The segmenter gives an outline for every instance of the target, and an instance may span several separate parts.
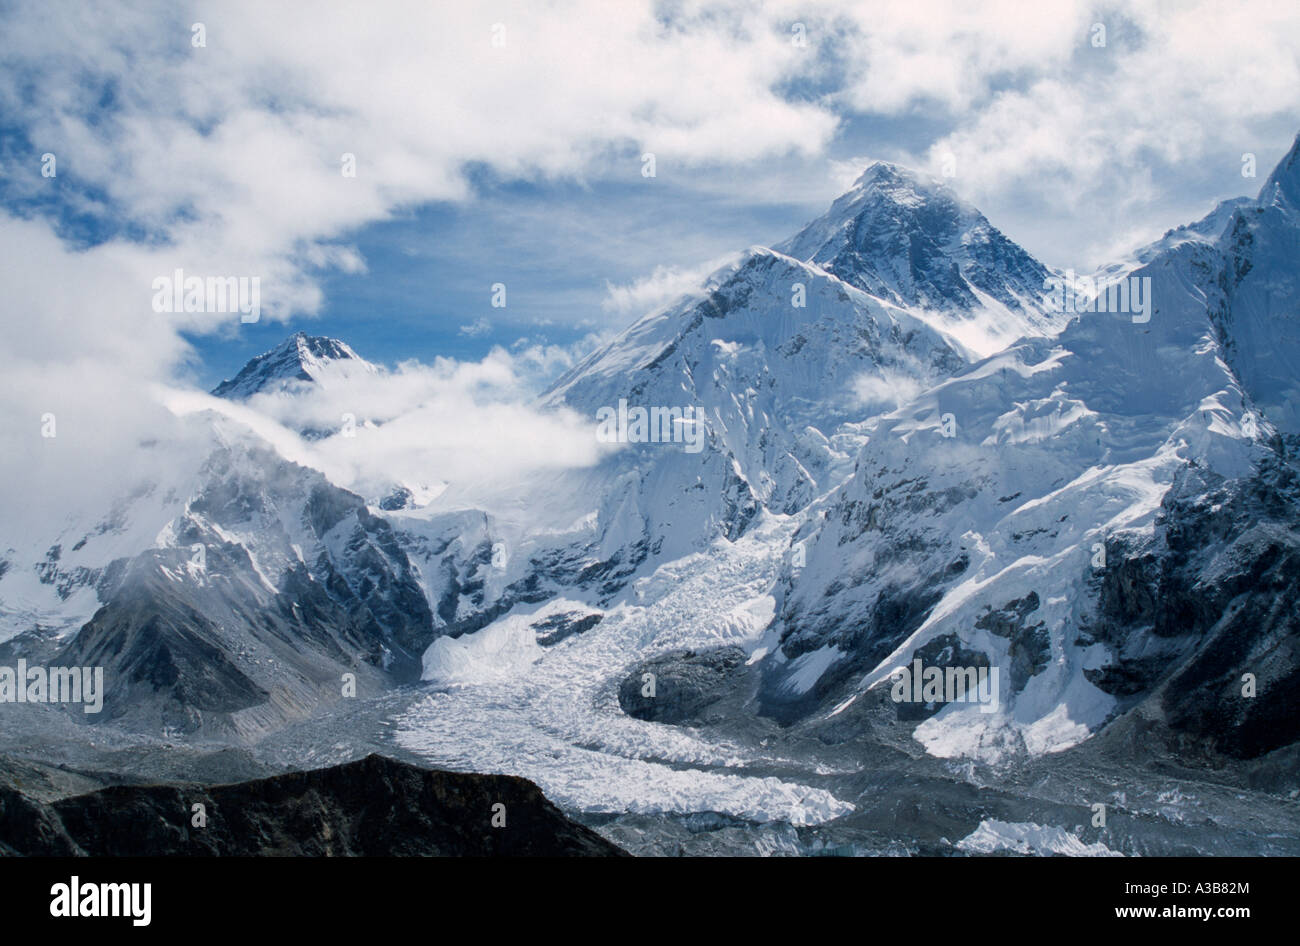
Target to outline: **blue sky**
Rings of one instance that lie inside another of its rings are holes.
[[[319,313],[283,323],[242,325],[235,332],[190,337],[201,358],[194,377],[208,388],[296,329],[343,338],[370,360],[391,364],[410,357],[426,361],[438,356],[477,361],[497,345],[543,344],[578,347],[631,322],[640,311],[610,307],[609,285],[632,285],[661,266],[693,272],[705,263],[754,244],[773,245],[822,213],[844,182],[829,165],[866,166],[856,156],[919,153],[941,133],[934,122],[918,116],[908,121],[846,120],[823,160],[791,162],[784,172],[803,181],[788,194],[771,185],[772,168],[763,168],[763,189],[748,198],[731,190],[714,190],[709,173],[699,181],[675,182],[672,168],[660,166],[653,181],[640,177],[638,155],[623,157],[632,174],[621,180],[613,167],[598,181],[503,181],[487,173],[472,175],[473,196],[464,202],[440,202],[407,210],[348,236],[366,262],[364,273],[329,272],[322,278],[325,300]],[[1228,172],[1202,165],[1166,170],[1167,194],[1153,194],[1147,220],[1158,231],[1189,222],[1219,199],[1255,192],[1257,182],[1241,179],[1234,163],[1226,163]],[[1050,204],[1011,196],[980,208],[1013,237],[1051,265],[1085,267],[1090,260],[1073,261],[1057,231],[1068,224]],[[1260,154],[1265,175],[1284,150],[1280,138]],[[507,286],[507,307],[494,309],[489,302],[493,283]]]
[[[290,322],[241,327],[233,336],[194,337],[205,364],[203,383],[229,373],[295,329],[344,338],[370,360],[391,363],[413,357],[427,361],[436,355],[478,360],[495,345],[532,344],[574,345],[587,336],[615,330],[635,318],[635,313],[608,309],[608,284],[627,285],[661,267],[693,268],[751,244],[776,242],[822,211],[822,203],[772,199],[748,203],[675,185],[668,178],[642,179],[636,159],[634,178],[584,184],[570,181],[541,184],[477,179],[473,201],[420,207],[364,229],[351,237],[367,263],[365,273],[330,273],[323,281],[326,301],[319,315]],[[491,307],[491,286],[506,284],[506,308]]]
[[[14,356],[68,363],[95,356],[142,375],[208,388],[296,329],[337,336],[374,361],[481,359],[494,347],[561,346],[574,355],[630,321],[729,253],[781,240],[820,212],[874,158],[934,171],[948,155],[957,163],[953,187],[1047,264],[1084,270],[1207,212],[1217,199],[1254,192],[1300,128],[1300,14],[1289,4],[1212,2],[1195,9],[1152,1],[1117,8],[1064,1],[1046,10],[999,2],[977,7],[945,0],[868,10],[854,3],[639,2],[571,5],[492,3],[471,9],[392,0],[373,9],[218,2],[198,13],[143,0],[114,9],[9,4],[0,41],[0,237],[18,246],[58,245],[33,261],[31,309],[52,308]],[[269,305],[255,326],[224,316],[170,320],[141,309],[151,272],[260,273]],[[341,152],[357,154],[359,173],[349,181],[337,171]],[[491,285],[507,284],[507,308],[490,307]],[[641,177],[641,153],[656,153],[656,177]],[[1243,153],[1257,155],[1258,177],[1241,177]],[[60,161],[56,179],[39,173],[47,151]],[[204,45],[192,34],[202,16]],[[791,41],[801,23],[808,43]]]

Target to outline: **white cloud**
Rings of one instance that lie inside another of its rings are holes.
[[[573,361],[563,349],[532,346],[513,354],[498,346],[478,363],[439,358],[429,366],[413,360],[373,373],[324,370],[319,384],[306,384],[291,394],[277,392],[256,395],[246,403],[233,403],[196,392],[172,391],[165,400],[182,415],[208,409],[234,418],[274,445],[285,458],[322,470],[333,482],[376,500],[398,483],[435,487],[451,483],[485,501],[540,473],[592,465],[603,454],[592,421],[568,411],[541,410],[532,402],[540,365],[550,372]],[[297,431],[312,431],[326,436],[302,437]],[[351,419],[345,436],[345,415]]]
[[[626,316],[641,315],[699,289],[713,272],[735,262],[741,254],[731,253],[694,267],[658,266],[648,275],[625,285],[606,284],[606,296],[602,303],[604,310]]]
[[[649,187],[694,173],[767,201],[773,162],[820,168],[845,116],[862,115],[932,123],[937,130],[917,161],[957,156],[957,190],[979,202],[1011,236],[1080,254],[1149,225],[1152,235],[1181,220],[1149,212],[1170,182],[1152,170],[1222,168],[1222,197],[1256,188],[1238,176],[1240,152],[1259,152],[1261,169],[1290,142],[1300,104],[1300,9],[1295,4],[1140,1],[1117,13],[1078,3],[912,4],[704,2],[444,5],[415,0],[381,6],[242,1],[209,4],[193,15],[168,3],[139,1],[112,5],[7,4],[0,33],[0,112],[37,151],[57,154],[59,177],[42,179],[37,162],[5,164],[7,193],[16,198],[60,196],[67,207],[145,228],[149,241],[112,240],[85,251],[61,242],[43,218],[0,214],[0,254],[6,268],[6,343],[1,352],[0,515],[31,515],[33,483],[51,497],[91,471],[102,481],[131,466],[124,454],[164,424],[146,388],[150,380],[174,381],[188,354],[180,329],[237,333],[237,315],[160,315],[149,308],[151,279],[180,267],[192,274],[260,276],[264,320],[319,310],[321,269],[364,272],[365,262],[350,242],[360,228],[432,201],[467,199],[467,166],[534,180],[601,173]],[[664,267],[608,293],[609,310],[632,315],[692,286],[704,269]],[[39,436],[39,417],[50,410],[60,415],[59,466]],[[655,152],[660,181],[641,179],[641,151]],[[1107,48],[1087,45],[1094,19],[1109,23]],[[810,48],[790,44],[790,23],[807,24]],[[814,92],[786,98],[780,92],[796,79],[812,82]],[[190,23],[202,18],[208,46],[191,48]],[[340,173],[344,153],[356,155],[356,178]],[[505,48],[491,45],[493,23],[506,25]],[[898,144],[883,139],[871,148],[892,155]],[[1089,259],[1049,259],[1086,269]]]
[[[1124,17],[1103,13],[1085,16],[1085,30],[1072,32],[1016,87],[997,92],[984,105],[963,115],[952,132],[934,143],[924,158],[933,167],[949,152],[957,158],[957,188],[981,206],[1025,205],[1017,225],[1003,227],[1023,240],[1049,228],[1073,231],[1056,245],[1083,258],[1050,260],[1084,269],[1102,262],[1125,232],[1145,242],[1209,209],[1203,177],[1215,182],[1210,197],[1254,194],[1260,182],[1240,178],[1240,154],[1259,151],[1264,168],[1292,142],[1300,112],[1300,59],[1293,38],[1300,34],[1300,9],[1293,4],[1145,3],[1126,7]],[[1108,24],[1106,48],[1091,47],[1086,22],[1094,18]]]
[[[85,7],[72,16],[50,17],[45,4],[19,5],[6,23],[4,61],[11,78],[0,95],[6,116],[61,159],[65,181],[102,190],[115,212],[168,235],[172,244],[158,253],[159,267],[263,275],[263,293],[272,316],[314,309],[320,301],[309,282],[285,263],[322,263],[320,246],[406,206],[466,197],[465,165],[484,162],[507,176],[575,175],[612,148],[627,149],[629,178],[639,177],[641,151],[654,151],[663,170],[704,162],[736,162],[791,150],[813,153],[826,143],[836,120],[816,105],[787,102],[772,89],[798,65],[797,52],[775,35],[685,4],[671,27],[663,25],[650,2],[556,6],[523,2],[486,9],[415,2],[385,4],[381,14],[362,6],[232,1],[202,10],[207,46],[191,48],[190,22],[169,4],[134,3],[125,10]],[[344,153],[356,156],[356,177],[341,174]],[[493,47],[491,26],[505,25],[505,47]],[[105,113],[99,101],[110,88],[115,105]]]
[[[851,381],[850,389],[852,402],[855,407],[875,413],[891,410],[913,399],[923,391],[923,385],[914,376],[881,370],[876,372],[860,374]]]
[[[936,131],[925,146],[910,152],[889,136],[870,141],[873,155],[938,173],[945,156],[956,158],[955,190],[978,205],[1004,230],[1052,263],[1088,269],[1119,249],[1126,234],[1141,244],[1209,209],[1213,199],[1255,193],[1260,182],[1239,177],[1241,153],[1257,153],[1264,170],[1282,155],[1300,127],[1300,7],[1291,3],[1146,0],[1120,5],[1066,1],[1035,5],[1006,0],[976,4],[952,0],[931,0],[916,4],[818,4],[819,22],[808,34],[847,64],[829,96],[838,112],[930,123]],[[868,161],[859,159],[829,165],[839,189],[849,185]],[[1093,46],[1096,23],[1106,26],[1105,46]],[[780,8],[793,18],[802,7],[793,2]]]
[[[58,158],[58,177],[42,179],[38,161],[5,167],[11,197],[60,196],[67,207],[99,211],[110,225],[132,223],[152,235],[147,243],[115,238],[84,252],[60,243],[45,220],[0,216],[0,253],[6,261],[7,342],[0,358],[4,407],[0,516],[31,508],[32,482],[39,482],[49,515],[69,503],[87,469],[108,489],[137,442],[164,424],[147,389],[150,380],[174,381],[188,353],[179,330],[237,332],[237,315],[160,315],[150,309],[152,279],[181,267],[189,274],[259,276],[265,321],[320,309],[319,268],[364,271],[364,260],[345,242],[355,230],[420,204],[469,196],[465,167],[479,163],[507,176],[582,175],[594,158],[625,153],[629,178],[639,179],[641,151],[654,150],[661,174],[705,162],[735,162],[793,150],[812,154],[826,143],[836,120],[817,105],[785,102],[773,89],[798,64],[792,49],[769,31],[747,32],[736,22],[689,3],[665,26],[651,2],[630,3],[439,5],[413,1],[382,6],[244,2],[211,3],[192,14],[165,2],[51,8],[37,1],[6,6],[0,37],[0,111],[37,149]],[[39,417],[52,409],[60,415],[60,477],[43,475]],[[527,426],[494,442],[520,450],[532,442]],[[481,408],[474,419],[510,425],[506,407]],[[206,25],[206,48],[191,47],[191,21]],[[506,47],[493,47],[491,26],[506,24]],[[342,175],[343,154],[356,155],[356,177]],[[442,436],[450,438],[455,412],[440,413]],[[459,403],[446,391],[439,404]]]
[[[490,332],[492,327],[490,322],[483,316],[471,323],[459,326],[459,334],[470,337],[480,337],[486,335]]]

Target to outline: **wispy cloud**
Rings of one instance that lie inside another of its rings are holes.
[[[711,274],[739,258],[739,253],[721,256],[695,267],[658,266],[649,274],[628,284],[618,285],[606,282],[606,297],[601,303],[604,310],[626,316],[645,313],[700,288]]]
[[[257,394],[245,403],[233,403],[195,392],[170,391],[165,400],[181,416],[205,409],[228,415],[274,445],[286,458],[322,470],[333,482],[378,500],[398,483],[432,495],[452,483],[488,502],[494,494],[540,473],[592,465],[603,453],[591,421],[566,410],[540,410],[532,402],[540,379],[572,363],[572,353],[556,347],[526,346],[512,352],[498,346],[479,362],[436,359],[431,365],[412,360],[373,373],[325,369],[320,383],[306,384],[289,396],[281,392]]]

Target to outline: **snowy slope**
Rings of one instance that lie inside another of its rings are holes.
[[[829,275],[770,250],[754,247],[736,264],[714,275],[713,289],[646,317],[562,379],[548,397],[593,417],[599,408],[626,399],[630,405],[693,406],[704,412],[709,452],[725,459],[717,477],[736,477],[747,499],[789,512],[832,486],[858,441],[849,424],[895,405],[898,391],[914,390],[959,368],[969,356],[954,339],[901,309],[875,299]],[[698,466],[716,464],[711,456],[693,457],[676,444],[670,466],[659,475],[687,485]],[[800,290],[804,306],[791,304]],[[720,494],[721,478],[710,492]]]
[[[1060,319],[1042,308],[1042,290],[1050,271],[1004,235],[978,211],[941,182],[896,165],[882,162],[871,165],[826,213],[775,249],[816,265],[868,293],[899,305],[942,313],[944,327],[982,355],[988,355],[1022,335],[1053,334],[1059,327]]]
[[[582,478],[581,492],[606,497],[599,507],[600,555],[665,559],[703,549],[716,534],[738,537],[760,508],[793,515],[840,483],[862,443],[861,425],[1016,337],[1052,335],[1063,320],[1043,307],[1042,290],[1048,271],[943,186],[890,165],[875,165],[821,217],[776,250],[752,246],[737,262],[714,273],[700,291],[647,315],[561,378],[545,396],[545,403],[570,407],[589,416],[624,399],[631,405],[699,408],[705,416],[708,445],[698,456],[665,445],[632,447]],[[610,500],[610,483],[617,483],[617,502]]]
[[[807,566],[787,574],[781,652],[769,670],[766,697],[770,711],[787,714],[842,712],[934,642],[987,657],[1003,674],[1002,709],[993,715],[953,703],[918,727],[915,735],[934,754],[997,757],[1018,746],[1034,754],[1067,748],[1096,731],[1117,709],[1116,698],[1089,681],[1120,654],[1086,634],[1106,565],[1095,560],[1099,547],[1116,555],[1126,534],[1150,537],[1169,487],[1190,466],[1230,480],[1247,476],[1268,453],[1275,405],[1265,405],[1266,421],[1232,366],[1251,365],[1240,377],[1258,379],[1254,389],[1286,400],[1286,387],[1265,371],[1278,360],[1258,358],[1254,330],[1278,333],[1280,320],[1212,308],[1221,297],[1224,245],[1235,241],[1232,224],[1221,239],[1175,239],[1130,276],[1151,279],[1152,321],[1135,324],[1127,314],[1081,313],[1056,339],[1024,341],[954,377],[872,424],[853,478],[807,532]],[[1234,207],[1231,219],[1265,230],[1272,213],[1275,227],[1253,238],[1291,247],[1296,233],[1284,182],[1265,186],[1267,206]],[[1269,270],[1273,284],[1295,268],[1279,262]],[[833,652],[810,678],[806,661]],[[943,437],[943,416],[954,422],[955,437]]]
[[[1300,266],[1300,137],[1267,180],[1254,203],[1237,208],[1217,244],[1223,259],[1211,305],[1225,345],[1226,358],[1261,411],[1272,424],[1289,433],[1300,433]]]
[[[348,345],[336,339],[297,332],[275,348],[250,360],[232,379],[225,380],[211,391],[215,396],[238,400],[248,399],[256,394],[290,393],[302,384],[339,384],[356,375],[377,372],[377,367],[359,357]]]

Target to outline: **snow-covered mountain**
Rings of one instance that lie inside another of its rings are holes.
[[[397,541],[390,523],[372,514],[362,499],[328,482],[319,472],[284,459],[257,436],[219,416],[195,415],[190,423],[209,427],[204,459],[186,471],[187,482],[143,486],[98,524],[74,520],[36,566],[36,594],[55,598],[84,615],[72,626],[39,621],[21,638],[27,653],[51,663],[104,666],[108,683],[105,719],[148,730],[161,726],[180,732],[239,740],[255,738],[339,699],[345,671],[359,677],[361,690],[375,693],[396,681],[418,677],[421,654],[435,636],[434,619],[416,570]],[[160,455],[172,459],[196,457],[193,443],[157,445]]]
[[[1300,274],[1295,263],[1300,258],[1300,138],[1265,182],[1255,203],[1236,208],[1216,247],[1221,257],[1209,303],[1230,365],[1256,405],[1272,424],[1290,433],[1300,433]]]
[[[1230,201],[1097,274],[1143,284],[1150,315],[1054,309],[1046,297],[1055,273],[1017,246],[945,185],[892,165],[873,165],[826,213],[776,248],[752,247],[689,294],[646,315],[554,382],[537,404],[590,420],[593,439],[638,408],[664,421],[607,446],[598,463],[555,468],[488,502],[476,483],[361,497],[286,450],[274,432],[309,391],[344,393],[383,374],[340,341],[296,334],[215,389],[227,411],[199,398],[158,445],[157,477],[132,489],[111,512],[84,510],[0,559],[5,651],[110,666],[116,724],[254,742],[336,707],[339,675],[354,672],[368,694],[423,676],[428,692],[397,717],[397,743],[437,764],[526,774],[571,808],[616,813],[710,812],[747,821],[810,825],[849,816],[864,799],[842,797],[870,760],[917,756],[1011,767],[1085,746],[1099,734],[1210,760],[1247,759],[1278,768],[1295,751],[1300,599],[1300,284],[1300,164],[1295,147],[1254,198]],[[894,703],[893,673],[913,662],[997,669],[1002,683],[995,712],[966,702]],[[316,423],[297,430],[306,441],[339,434]],[[1245,673],[1270,699],[1240,697]],[[641,693],[645,673],[662,682],[658,697]],[[322,425],[347,396],[318,405]]]
[[[1254,612],[1295,579],[1294,451],[1275,432],[1295,433],[1296,362],[1286,362],[1289,312],[1294,312],[1298,224],[1291,202],[1297,176],[1294,148],[1253,202],[1228,204],[1229,213],[1152,253],[1128,278],[1149,279],[1154,314],[1145,324],[1124,313],[1082,313],[1058,337],[1026,340],[958,374],[871,425],[853,477],[799,537],[807,546],[807,565],[786,574],[778,659],[768,668],[763,698],[769,711],[788,717],[812,713],[828,719],[887,691],[891,673],[920,655],[943,653],[1000,667],[1004,684],[1000,714],[962,705],[938,706],[915,734],[935,754],[996,757],[1008,751],[1048,752],[1074,745],[1150,694],[1185,706],[1187,698],[1160,689],[1226,633],[1212,605]],[[1249,670],[1274,690],[1294,687],[1295,661],[1245,661],[1252,646],[1219,647],[1215,674],[1221,717],[1256,726],[1267,705],[1232,702],[1233,680]],[[1166,563],[1189,555],[1181,531],[1204,532],[1225,506],[1246,507],[1262,492],[1271,497],[1272,510],[1241,517],[1261,535],[1248,539],[1220,534],[1221,547],[1197,549],[1198,566]],[[1253,588],[1238,576],[1276,567],[1276,555],[1287,555],[1281,586]],[[1287,620],[1276,614],[1252,630],[1255,642],[1287,637]],[[1159,612],[1175,597],[1195,614],[1173,622]],[[1273,739],[1258,740],[1257,752],[1289,743],[1288,726]],[[1125,595],[1147,595],[1138,619]],[[1163,584],[1154,578],[1163,568],[1181,572]],[[1152,583],[1140,591],[1129,586],[1140,573]],[[1291,302],[1269,310],[1270,292]],[[1220,590],[1237,582],[1237,597]]]
[[[377,367],[361,358],[345,343],[336,339],[297,332],[273,349],[253,358],[231,379],[224,381],[211,391],[215,396],[238,400],[247,399],[257,394],[291,392],[305,384],[328,385],[332,383],[343,383],[354,375],[377,372]]]
[[[636,470],[617,514],[628,518],[617,529],[668,559],[705,546],[719,533],[735,538],[761,509],[792,515],[840,483],[863,442],[862,424],[967,366],[999,341],[1054,332],[1064,319],[1044,304],[1041,287],[1049,272],[943,186],[891,165],[876,164],[822,216],[776,250],[753,246],[736,262],[714,273],[700,292],[653,311],[557,381],[544,400],[591,416],[624,400],[633,407],[694,407],[702,412],[707,447],[697,456],[670,445],[643,446],[608,464],[621,478]],[[607,468],[593,474],[609,480]]]
[[[947,330],[981,355],[990,354],[1021,335],[1049,334],[1059,328],[1060,319],[1043,310],[1042,291],[1050,270],[991,225],[979,211],[958,197],[946,184],[890,163],[879,162],[868,168],[848,191],[834,202],[828,212],[776,247],[778,251],[813,264],[868,293],[899,305],[944,313]]]
[[[1065,750],[1129,711],[1187,704],[1167,687],[1235,631],[1204,616],[1183,626],[1143,623],[1114,601],[1140,561],[1180,562],[1183,530],[1203,531],[1221,512],[1188,494],[1226,492],[1233,508],[1259,507],[1261,492],[1275,504],[1254,523],[1263,536],[1204,552],[1194,564],[1166,564],[1151,593],[1211,611],[1213,581],[1267,567],[1272,541],[1293,548],[1290,454],[1275,432],[1293,430],[1295,367],[1284,363],[1286,318],[1268,317],[1263,299],[1278,287],[1295,308],[1294,150],[1255,199],[1225,202],[1201,222],[1174,230],[1113,275],[1149,283],[1150,321],[1131,312],[1058,313],[1043,303],[1049,272],[942,187],[890,166],[873,166],[828,214],[773,251],[757,248],[711,278],[701,293],[650,314],[560,380],[548,398],[590,412],[615,402],[704,405],[709,446],[698,458],[668,450],[627,461],[618,512],[644,527],[621,530],[668,560],[745,535],[772,513],[797,523],[792,544],[772,551],[782,567],[768,633],[747,639],[748,662],[762,673],[751,711],[816,728],[839,726],[859,703],[887,699],[891,674],[916,656],[997,667],[1005,683],[1000,712],[936,704],[907,724],[932,754],[996,760]],[[1243,730],[1277,716],[1262,704],[1222,708]],[[1292,687],[1295,662],[1270,660],[1268,686]],[[1260,592],[1243,587],[1232,606],[1255,613]],[[1273,617],[1254,636],[1266,642],[1290,633]],[[1222,687],[1243,664],[1243,655],[1217,670]],[[1259,745],[1277,749],[1292,740],[1282,734]],[[685,482],[704,486],[699,499],[681,491]],[[849,393],[889,393],[875,404]],[[1013,341],[978,359],[991,340]],[[808,306],[790,304],[799,283]],[[653,556],[637,575],[656,571]]]

